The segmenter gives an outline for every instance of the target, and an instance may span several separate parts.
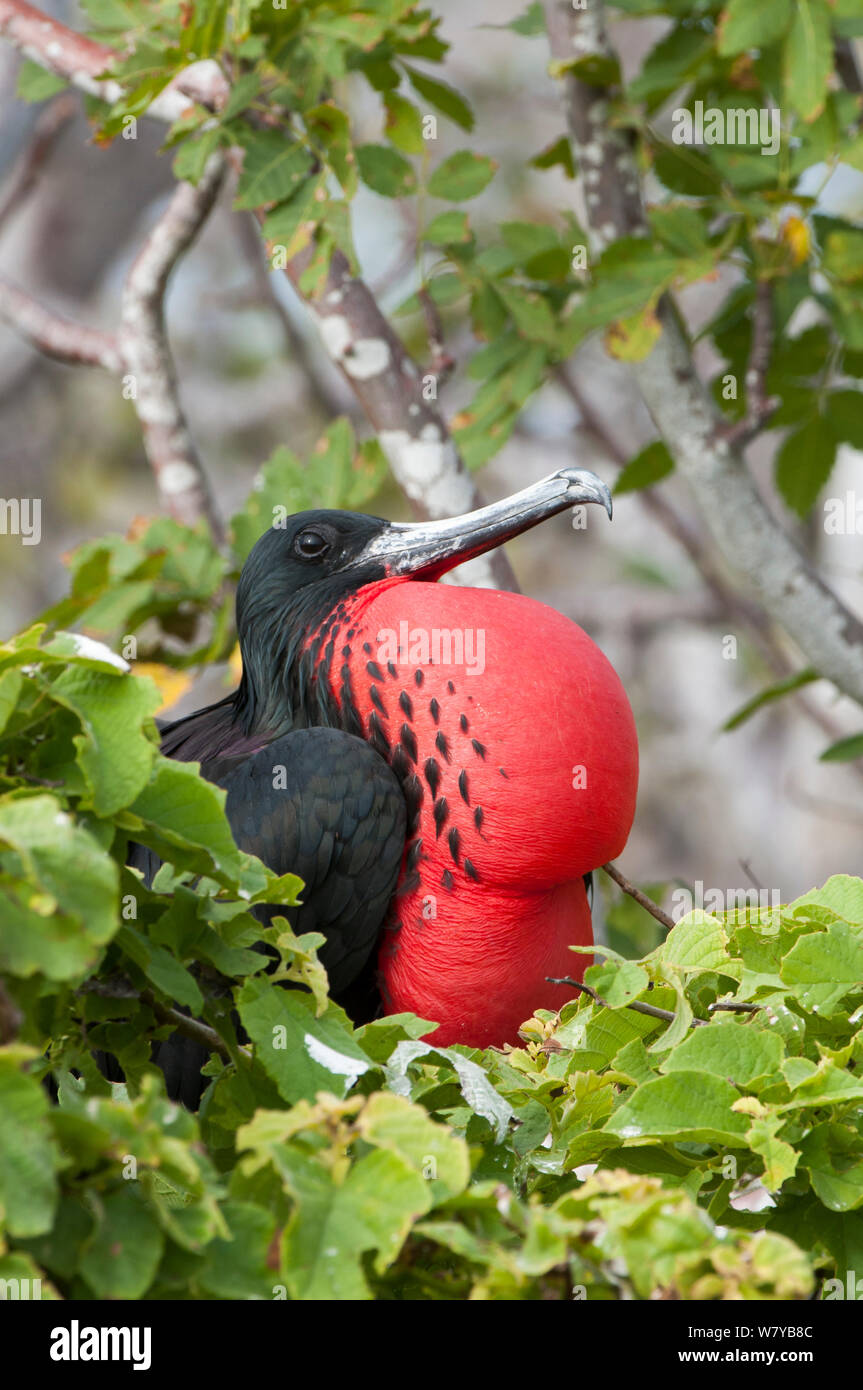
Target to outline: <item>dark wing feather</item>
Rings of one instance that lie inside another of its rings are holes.
[[[327,968],[332,996],[349,1007],[355,997],[367,1005],[375,946],[401,868],[406,832],[406,806],[399,783],[389,767],[365,741],[332,728],[297,729],[247,756],[221,758],[202,763],[202,774],[227,790],[226,810],[237,844],[277,873],[295,872],[305,883],[300,907],[258,906],[253,912],[266,926],[277,915],[285,916],[298,933],[315,930],[327,937],[319,956]],[[164,1072],[169,1097],[195,1110],[204,1088],[200,1072],[209,1055],[197,1042],[178,1033],[153,1047],[153,1060]],[[137,845],[130,847],[129,861],[151,882],[160,862],[152,852]],[[121,1079],[115,1062],[98,1054],[103,1072],[111,1079]],[[105,1069],[113,1063],[117,1077]]]
[[[288,733],[250,756],[216,760],[202,765],[203,774],[227,790],[226,811],[239,847],[258,856],[275,873],[295,872],[305,883],[299,908],[264,907],[256,911],[264,922],[284,914],[297,932],[319,931],[328,938],[320,954],[328,972],[331,991],[336,998],[352,983],[372,954],[400,869],[405,840],[406,810],[402,791],[391,769],[364,740],[331,728],[311,728]]]

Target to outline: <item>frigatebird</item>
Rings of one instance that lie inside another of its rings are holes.
[[[585,959],[567,948],[593,941],[585,876],[622,850],[634,817],[638,748],[631,711],[618,677],[603,654],[576,624],[539,602],[507,592],[437,584],[447,571],[576,504],[597,503],[612,511],[608,488],[590,471],[565,468],[508,498],[451,520],[403,523],[337,510],[306,511],[270,527],[252,549],[239,580],[236,609],[243,678],[231,696],[163,727],[161,750],[172,758],[200,761],[202,775],[226,789],[226,812],[238,844],[278,873],[295,872],[305,883],[301,907],[257,909],[264,923],[284,913],[297,931],[320,930],[332,996],[358,1021],[405,1009],[438,1023],[434,1042],[485,1046],[516,1042],[519,1026],[539,1007],[558,1008],[571,993],[547,978],[580,975]],[[193,1107],[200,1099],[205,1051],[178,1033],[154,1051],[173,1098]],[[156,861],[146,853],[137,861],[151,877]]]

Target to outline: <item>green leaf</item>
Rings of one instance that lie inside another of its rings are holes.
[[[563,135],[547,146],[530,161],[531,166],[540,169],[546,169],[559,166],[567,178],[574,179],[576,172],[571,143],[567,135]]]
[[[47,70],[28,59],[24,59],[19,67],[16,91],[16,96],[25,102],[36,103],[46,100],[66,89],[68,85],[66,80]]]
[[[819,760],[825,762],[844,762],[853,761],[863,757],[863,732],[837,740],[821,753]]]
[[[667,1072],[682,1070],[701,1071],[730,1080],[739,1086],[747,1087],[760,1078],[772,1076],[778,1071],[784,1054],[781,1041],[774,1033],[758,1030],[733,1022],[717,1022],[694,1030],[661,1062],[660,1071]]]
[[[19,1067],[31,1054],[29,1049],[7,1048],[0,1055],[0,1113],[3,1119],[0,1129],[0,1211],[9,1234],[22,1238],[40,1235],[51,1228],[58,1195],[54,1173],[60,1162],[48,1120],[50,1108],[46,1092],[35,1078],[25,1075]]]
[[[343,1097],[355,1080],[369,1068],[369,1060],[339,1017],[340,1011],[334,1008],[319,1018],[315,1017],[314,1002],[308,995],[278,988],[265,979],[255,977],[246,980],[237,997],[237,1005],[243,1025],[256,1047],[256,1057],[278,1088],[280,1095],[291,1104],[302,1098],[312,1100],[319,1090]]]
[[[372,1297],[362,1270],[362,1255],[374,1251],[376,1268],[381,1271],[395,1259],[414,1222],[431,1209],[430,1187],[398,1153],[377,1149],[354,1162],[343,1182],[337,1184],[328,1170],[313,1159],[290,1151],[283,1160],[285,1176],[296,1203],[284,1237],[285,1274],[292,1297],[300,1301],[364,1300]]]
[[[782,961],[780,971],[782,980],[794,989],[795,994],[804,1008],[831,1015],[850,989],[863,985],[863,938],[840,920],[826,930],[801,937]]]
[[[727,940],[726,933],[722,923],[718,918],[696,908],[675,924],[664,941],[648,958],[659,961],[683,971],[708,971],[722,968],[728,962]]]
[[[414,104],[396,92],[387,92],[384,97],[386,113],[386,132],[392,144],[405,153],[412,155],[421,154],[425,147],[422,118]]]
[[[667,447],[663,441],[656,441],[646,447],[627,463],[616,480],[613,491],[617,495],[642,489],[653,485],[674,471],[674,462]]]
[[[781,39],[790,24],[794,7],[791,0],[762,0],[756,5],[750,0],[729,0],[717,27],[719,53],[723,56],[733,56],[751,49],[774,45]]]
[[[156,753],[156,743],[145,735],[144,727],[161,703],[161,695],[151,680],[125,677],[69,667],[50,686],[51,698],[74,712],[80,721],[83,733],[75,739],[78,760],[90,791],[93,809],[101,816],[111,815],[132,802],[145,786],[150,776]]]
[[[512,1107],[497,1091],[482,1068],[452,1048],[435,1048],[433,1042],[409,1040],[399,1043],[388,1060],[387,1071],[389,1088],[399,1094],[409,1095],[410,1085],[407,1073],[411,1063],[432,1054],[445,1060],[455,1070],[462,1094],[468,1106],[492,1125],[499,1143],[502,1139],[514,1114]]]
[[[830,427],[838,440],[849,443],[856,449],[863,449],[863,392],[849,389],[830,393],[824,404]]]
[[[145,1201],[135,1183],[127,1183],[120,1189],[102,1197],[96,1206],[97,1226],[81,1257],[80,1272],[97,1299],[140,1299],[150,1286],[164,1249],[165,1238],[154,1211]]]
[[[249,131],[244,133],[245,153],[234,206],[238,209],[254,209],[265,204],[279,202],[290,197],[307,178],[312,168],[312,158],[304,147],[287,139],[284,134],[276,131]]]
[[[805,1136],[800,1145],[800,1162],[809,1172],[813,1188],[824,1205],[833,1211],[844,1212],[863,1206],[863,1153],[858,1132],[846,1126],[834,1123],[825,1123],[815,1127]]]
[[[428,184],[429,195],[452,201],[459,202],[475,197],[489,184],[497,168],[496,161],[463,149],[455,153],[443,161],[432,174]]]
[[[819,673],[811,668],[806,668],[794,675],[776,683],[767,688],[748,701],[722,725],[723,731],[731,731],[739,727],[763,706],[798,690],[820,679]]]
[[[839,441],[834,433],[829,419],[817,415],[788,435],[777,453],[775,464],[776,484],[786,504],[802,519],[807,516],[832,473]]]
[[[614,1113],[604,1126],[604,1132],[615,1134],[625,1139],[670,1139],[743,1147],[748,1120],[731,1109],[739,1094],[728,1081],[701,1071],[680,1070],[647,1082],[636,1090]]]
[[[68,980],[80,975],[95,962],[100,948],[110,940],[119,925],[117,918],[119,876],[117,864],[105,853],[95,838],[75,822],[55,797],[44,794],[23,798],[11,796],[0,798],[0,846],[7,845],[10,852],[0,851],[0,969],[25,977],[41,972],[51,980]]]
[[[390,146],[368,144],[356,147],[356,153],[361,178],[366,185],[381,196],[391,198],[407,196],[416,190],[416,175],[412,166],[406,158]]]
[[[467,101],[454,89],[447,84],[433,78],[405,63],[405,69],[412,85],[417,93],[456,124],[466,131],[471,131],[475,123],[474,115]]]
[[[129,823],[133,837],[155,849],[160,856],[179,867],[206,874],[221,883],[238,884],[250,895],[264,887],[266,876],[263,868],[237,848],[224,812],[225,792],[200,776],[198,764],[181,762],[158,756],[151,780],[129,809],[134,818]]]
[[[783,71],[783,101],[807,121],[813,121],[823,109],[826,101],[828,85],[833,69],[833,52],[830,11],[823,0],[796,0],[791,26],[785,43]]]
[[[591,986],[608,1006],[613,1009],[623,1007],[633,1001],[649,986],[649,976],[635,962],[629,961],[618,962],[608,961],[603,964],[589,967],[585,974],[585,983]]]
[[[434,245],[443,245],[465,243],[470,240],[471,235],[466,212],[453,210],[439,214],[429,224],[425,230],[424,240]]]
[[[463,1191],[470,1181],[470,1163],[467,1145],[441,1125],[435,1124],[425,1111],[399,1096],[382,1092],[371,1096],[358,1118],[357,1128],[367,1143],[398,1154],[421,1176],[430,1182],[435,1205]]]

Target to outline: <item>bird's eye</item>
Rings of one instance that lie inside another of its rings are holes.
[[[304,530],[299,533],[294,542],[295,553],[301,558],[308,559],[318,559],[323,557],[330,548],[330,543],[320,532],[313,530]]]

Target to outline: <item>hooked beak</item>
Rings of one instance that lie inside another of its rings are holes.
[[[612,517],[612,500],[608,487],[588,469],[561,469],[511,496],[456,518],[415,523],[392,523],[369,543],[359,558],[364,562],[370,559],[383,561],[390,576],[418,575],[432,580],[467,560],[491,550],[552,516],[577,504],[600,503]]]

